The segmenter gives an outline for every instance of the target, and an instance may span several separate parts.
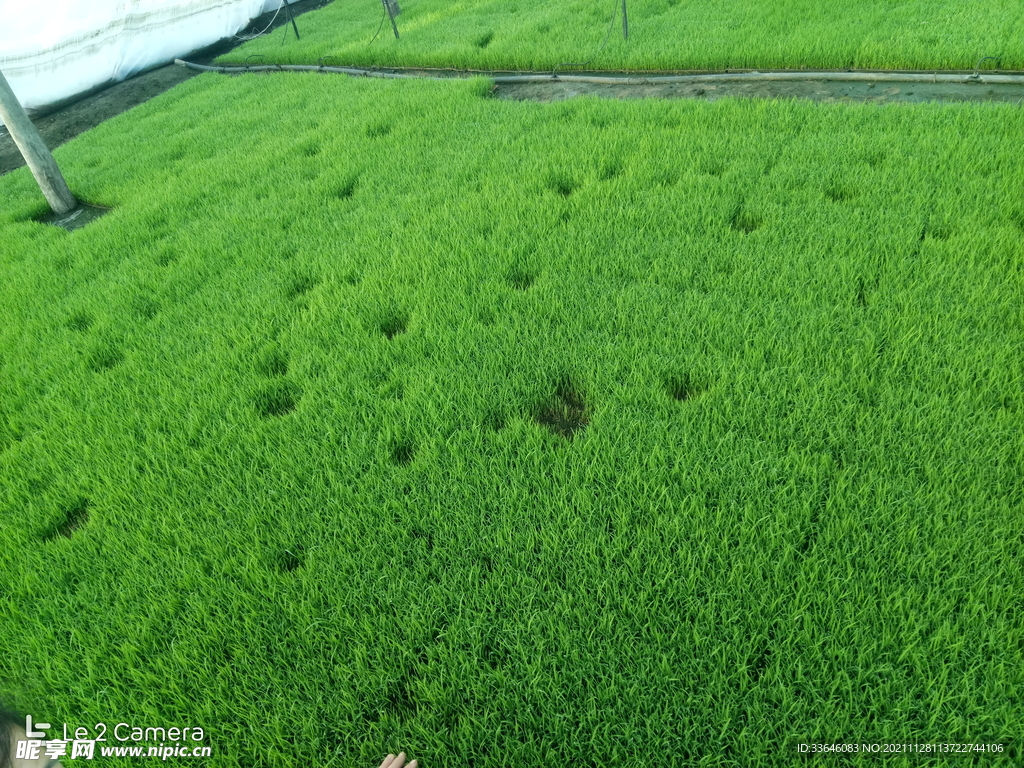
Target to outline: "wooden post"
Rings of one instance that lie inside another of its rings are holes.
[[[60,215],[67,213],[77,207],[77,202],[68,187],[52,155],[41,136],[10,87],[2,72],[0,72],[0,116],[34,176],[41,190],[54,212]]]

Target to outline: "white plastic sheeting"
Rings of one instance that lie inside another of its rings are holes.
[[[0,68],[20,101],[29,111],[50,105],[110,81],[119,81],[149,67],[163,63],[240,32],[254,16],[280,8],[282,0],[34,0],[0,0]]]

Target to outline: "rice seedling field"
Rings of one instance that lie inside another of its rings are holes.
[[[303,17],[300,41],[288,30],[254,40],[219,58],[222,62],[240,64],[257,55],[250,63],[315,64],[324,56],[328,63],[391,66],[453,67],[486,70],[549,70],[566,63],[587,63],[587,69],[675,70],[776,69],[974,69],[982,57],[1000,57],[983,63],[984,68],[1024,69],[1024,9],[1014,0],[967,3],[945,0],[898,2],[859,0],[844,3],[803,0],[796,1],[630,0],[627,4],[629,38],[622,37],[620,1],[557,0],[407,0],[397,18],[401,38],[396,40],[379,4],[337,2]]]
[[[373,81],[311,74],[197,78],[74,139],[54,153],[79,198],[114,210],[72,234],[33,222],[46,208],[26,168],[0,178],[0,688],[40,721],[204,727],[215,766],[372,766],[401,749],[425,766],[779,766],[800,763],[799,743],[1004,743],[1004,753],[975,755],[975,765],[1017,760],[1024,706],[1024,560],[1022,402],[1024,334],[1023,111],[1010,105],[835,105],[737,100],[525,103],[489,99],[490,81]],[[949,755],[859,755],[836,765],[943,765]]]

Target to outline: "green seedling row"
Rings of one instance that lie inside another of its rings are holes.
[[[336,2],[301,17],[299,40],[288,26],[237,48],[219,59],[225,63],[317,64],[324,56],[327,64],[469,68],[481,70],[552,70],[560,65],[583,64],[590,70],[860,69],[973,70],[983,57],[998,57],[981,63],[983,69],[1021,70],[1024,66],[1024,10],[1016,0],[880,2],[876,0],[845,2],[802,1],[627,0],[629,37],[624,39],[621,22],[621,0],[520,1],[516,0],[407,0],[396,20],[401,38],[396,39],[381,5],[368,2]],[[575,71],[579,66],[564,66],[561,71]]]

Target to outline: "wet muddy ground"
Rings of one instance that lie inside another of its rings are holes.
[[[711,101],[729,96],[780,99],[799,98],[822,102],[908,103],[913,102],[1007,102],[1021,105],[1024,101],[1024,85],[971,82],[962,83],[805,81],[763,81],[751,82],[606,84],[571,82],[554,79],[546,82],[501,84],[495,88],[494,97],[513,100],[559,101],[581,95],[595,95],[610,98],[691,98]],[[167,65],[135,76],[125,81],[98,89],[92,94],[32,119],[52,149],[110,118],[150,99],[197,75],[197,71],[174,65]],[[0,175],[25,164],[19,151],[4,128],[0,127]],[[183,57],[195,63],[208,64],[241,41],[227,40]],[[325,6],[330,0],[300,0],[292,5],[296,15]],[[250,22],[247,31],[261,30],[271,21],[272,13]],[[466,73],[432,70],[405,70],[425,75],[455,77]],[[274,22],[270,32],[289,22],[281,14]]]
[[[553,81],[540,83],[500,84],[493,95],[505,99],[555,101],[582,95],[596,95],[611,98],[696,98],[711,101],[731,96],[780,99],[797,98],[825,102],[913,103],[935,101],[1011,102],[1017,104],[1024,102],[1024,85],[969,83],[821,82],[803,81],[702,83],[698,84],[662,83],[621,85]]]

